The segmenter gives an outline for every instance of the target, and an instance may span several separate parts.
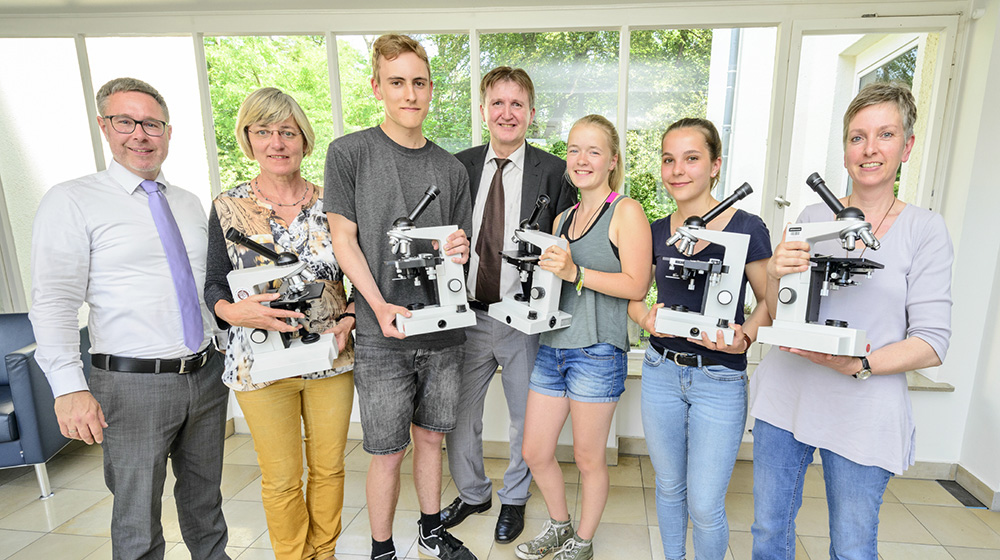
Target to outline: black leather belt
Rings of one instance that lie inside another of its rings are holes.
[[[475,300],[468,300],[468,304],[470,308],[484,312],[488,312],[489,308],[488,304]]]
[[[173,359],[147,359],[126,357],[103,354],[92,354],[91,361],[93,366],[104,370],[134,373],[147,373],[151,374],[168,373],[185,374],[190,373],[204,366],[211,357],[211,353],[214,349],[214,345],[210,344],[205,349],[198,353],[183,358]]]
[[[663,351],[658,351],[654,346],[654,350],[661,354],[666,360],[671,361],[677,365],[682,366],[694,367],[718,365],[723,365],[718,362],[695,353],[683,353],[677,352],[667,349],[663,349]]]

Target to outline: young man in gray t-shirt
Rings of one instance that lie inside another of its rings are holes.
[[[460,229],[448,238],[444,250],[454,261],[464,265],[469,255],[469,242],[465,232],[471,230],[471,207],[466,169],[459,161],[423,136],[422,125],[427,115],[433,88],[427,54],[417,41],[402,35],[384,35],[375,41],[372,54],[373,72],[371,82],[373,93],[384,104],[385,118],[379,126],[348,135],[332,142],[327,153],[324,208],[328,214],[334,252],[341,267],[354,285],[358,312],[355,381],[359,396],[365,450],[372,454],[366,490],[372,537],[372,559],[395,560],[392,525],[399,492],[399,468],[412,434],[414,446],[414,481],[421,510],[418,542],[422,553],[445,560],[475,560],[475,556],[459,541],[446,532],[440,522],[441,448],[444,434],[454,429],[465,334],[461,329],[407,337],[394,324],[395,314],[411,315],[403,304],[428,301],[427,288],[396,280],[386,261],[393,259],[386,234],[395,219],[407,215],[431,184],[442,191],[417,220],[417,226],[458,225]]]

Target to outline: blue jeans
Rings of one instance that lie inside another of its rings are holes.
[[[753,427],[754,445],[754,522],[752,526],[754,560],[795,559],[795,517],[801,505],[805,473],[816,448],[795,440],[792,433],[758,419]],[[879,467],[860,465],[826,449],[820,448],[828,504],[831,542],[829,554],[832,560],[874,560],[878,558],[877,543],[878,517],[883,495],[892,473]]]
[[[725,497],[745,426],[747,410],[746,373],[721,366],[687,367],[666,360],[656,350],[648,348],[644,357],[641,400],[643,427],[651,461],[655,470],[657,514],[665,559],[685,559],[685,539],[689,513],[692,521],[696,559],[723,559],[728,546],[729,531],[725,508]]]
[[[624,351],[608,343],[599,343],[588,347],[573,349],[558,349],[543,345],[539,347],[529,384],[529,389],[543,395],[560,398],[565,397],[578,402],[590,402],[594,403],[617,402],[625,389],[624,383],[627,376],[627,357]]]

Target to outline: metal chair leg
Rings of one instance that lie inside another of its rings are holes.
[[[44,463],[34,465],[36,476],[40,487],[41,493],[40,499],[45,500],[52,496],[53,494],[48,476],[46,464]]]

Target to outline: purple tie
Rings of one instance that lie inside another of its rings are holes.
[[[149,205],[170,269],[181,312],[185,345],[193,352],[197,352],[204,337],[204,333],[199,301],[195,282],[184,242],[165,196],[160,190],[157,181],[143,180],[140,185],[148,194]]]

